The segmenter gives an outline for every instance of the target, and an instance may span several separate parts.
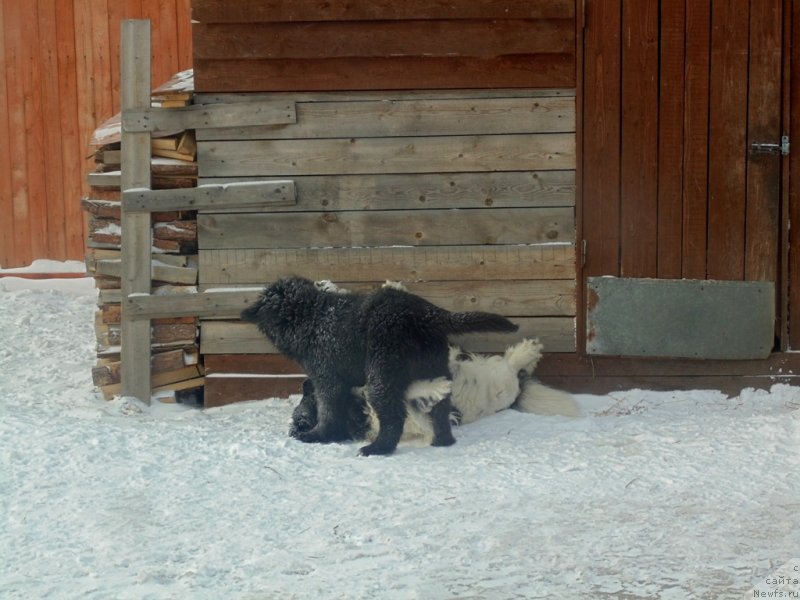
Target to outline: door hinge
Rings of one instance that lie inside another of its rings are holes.
[[[755,142],[751,144],[751,152],[755,155],[762,155],[766,154],[787,156],[790,152],[790,139],[788,135],[783,135],[781,138],[780,143],[767,143]]]

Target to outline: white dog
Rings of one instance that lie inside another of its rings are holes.
[[[402,438],[406,440],[417,437],[430,438],[433,433],[431,420],[428,414],[434,405],[450,394],[454,410],[450,418],[454,425],[467,424],[505,409],[514,408],[520,411],[542,415],[576,417],[581,413],[575,399],[568,393],[545,386],[531,377],[542,355],[543,345],[537,340],[525,339],[506,350],[503,355],[485,355],[465,352],[454,346],[450,347],[449,364],[452,380],[442,377],[430,380],[419,380],[412,382],[405,394],[408,410]],[[378,419],[368,400],[365,388],[354,388],[353,393],[365,400],[367,440],[374,440],[378,431]],[[317,288],[332,293],[350,293],[328,280],[316,281]],[[383,286],[406,290],[401,282],[386,281]]]
[[[543,415],[578,416],[581,411],[572,395],[546,386],[531,377],[541,357],[543,345],[536,340],[525,339],[507,349],[503,355],[485,355],[463,352],[457,347],[451,347],[449,365],[453,381],[442,378],[414,381],[406,392],[406,401],[409,406],[408,417],[404,426],[403,439],[408,440],[417,437],[429,438],[432,434],[432,426],[427,414],[434,405],[450,393],[454,411],[451,415],[454,424],[467,424],[505,409],[514,408],[520,411]],[[378,426],[377,419],[362,388],[355,388],[354,393],[365,399],[365,412],[367,416],[367,438],[371,439],[377,434]]]

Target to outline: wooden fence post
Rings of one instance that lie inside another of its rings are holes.
[[[123,117],[126,111],[150,109],[151,99],[151,28],[149,20],[122,20],[121,75],[121,104]],[[121,286],[123,299],[139,294],[151,294],[151,213],[130,213],[122,212]],[[133,319],[123,309],[121,327],[121,373],[122,395],[132,396],[149,403],[151,394],[150,353],[150,319]],[[121,190],[151,189],[151,137],[150,132],[127,132],[123,126],[121,134],[122,159],[121,164]]]

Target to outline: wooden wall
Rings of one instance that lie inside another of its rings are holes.
[[[364,0],[345,2],[320,2],[313,0],[224,1],[216,0],[193,1],[195,82],[197,92],[344,90],[575,87],[575,0],[460,0],[447,2],[422,0]]]
[[[642,277],[777,281],[781,261],[780,156],[754,156],[749,150],[751,142],[778,142],[782,131],[782,94],[784,27],[791,9],[786,0],[695,0],[679,1],[639,0],[592,0],[586,3],[583,73],[583,234],[586,241],[585,274]]]
[[[86,190],[86,174],[91,168],[88,143],[94,128],[119,111],[119,72],[120,20],[127,18],[151,18],[153,25],[153,85],[163,83],[175,72],[191,67],[190,1],[136,0],[105,1],[87,0],[14,0],[0,3],[0,187],[0,266],[9,267],[25,265],[38,258],[61,260],[83,258],[84,230],[80,199]]]
[[[272,127],[197,130],[200,183],[219,183],[265,179],[292,179],[297,192],[297,204],[260,213],[207,211],[198,215],[199,281],[202,289],[242,287],[258,288],[268,281],[292,274],[331,280],[353,291],[375,288],[387,279],[404,281],[410,290],[450,310],[488,310],[512,317],[520,326],[519,336],[474,336],[465,347],[478,351],[498,351],[522,336],[540,338],[550,352],[575,352],[575,100],[573,90],[432,91],[428,92],[347,92],[280,94],[198,95],[200,102],[274,101],[294,104],[297,123]],[[275,353],[274,349],[251,323],[207,319],[201,323],[201,348],[207,368],[206,405],[287,391],[274,385],[287,385],[288,366],[269,358],[236,358],[230,355]],[[251,373],[249,377],[218,377],[226,373]]]

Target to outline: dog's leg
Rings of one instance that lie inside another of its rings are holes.
[[[313,428],[307,431],[297,431],[292,436],[300,441],[308,443],[326,443],[347,440],[351,437],[348,431],[348,408],[352,402],[351,387],[337,380],[315,380],[313,385],[317,411],[317,421]]]
[[[453,408],[449,393],[446,398],[435,405],[432,409],[430,413],[433,429],[433,439],[431,445],[436,446],[448,446],[453,445],[456,441],[452,433],[451,424],[451,413],[453,413]]]
[[[303,381],[302,390],[303,394],[299,403],[295,408],[292,414],[292,421],[289,433],[290,437],[296,437],[298,433],[310,431],[317,423],[317,402],[314,387],[312,380],[307,378]]]
[[[378,435],[372,443],[361,448],[359,452],[363,456],[391,454],[395,450],[403,432],[404,425],[407,415],[404,394],[409,382],[400,380],[392,373],[388,373],[384,370],[372,368],[369,373],[367,384],[367,398],[378,420]]]

